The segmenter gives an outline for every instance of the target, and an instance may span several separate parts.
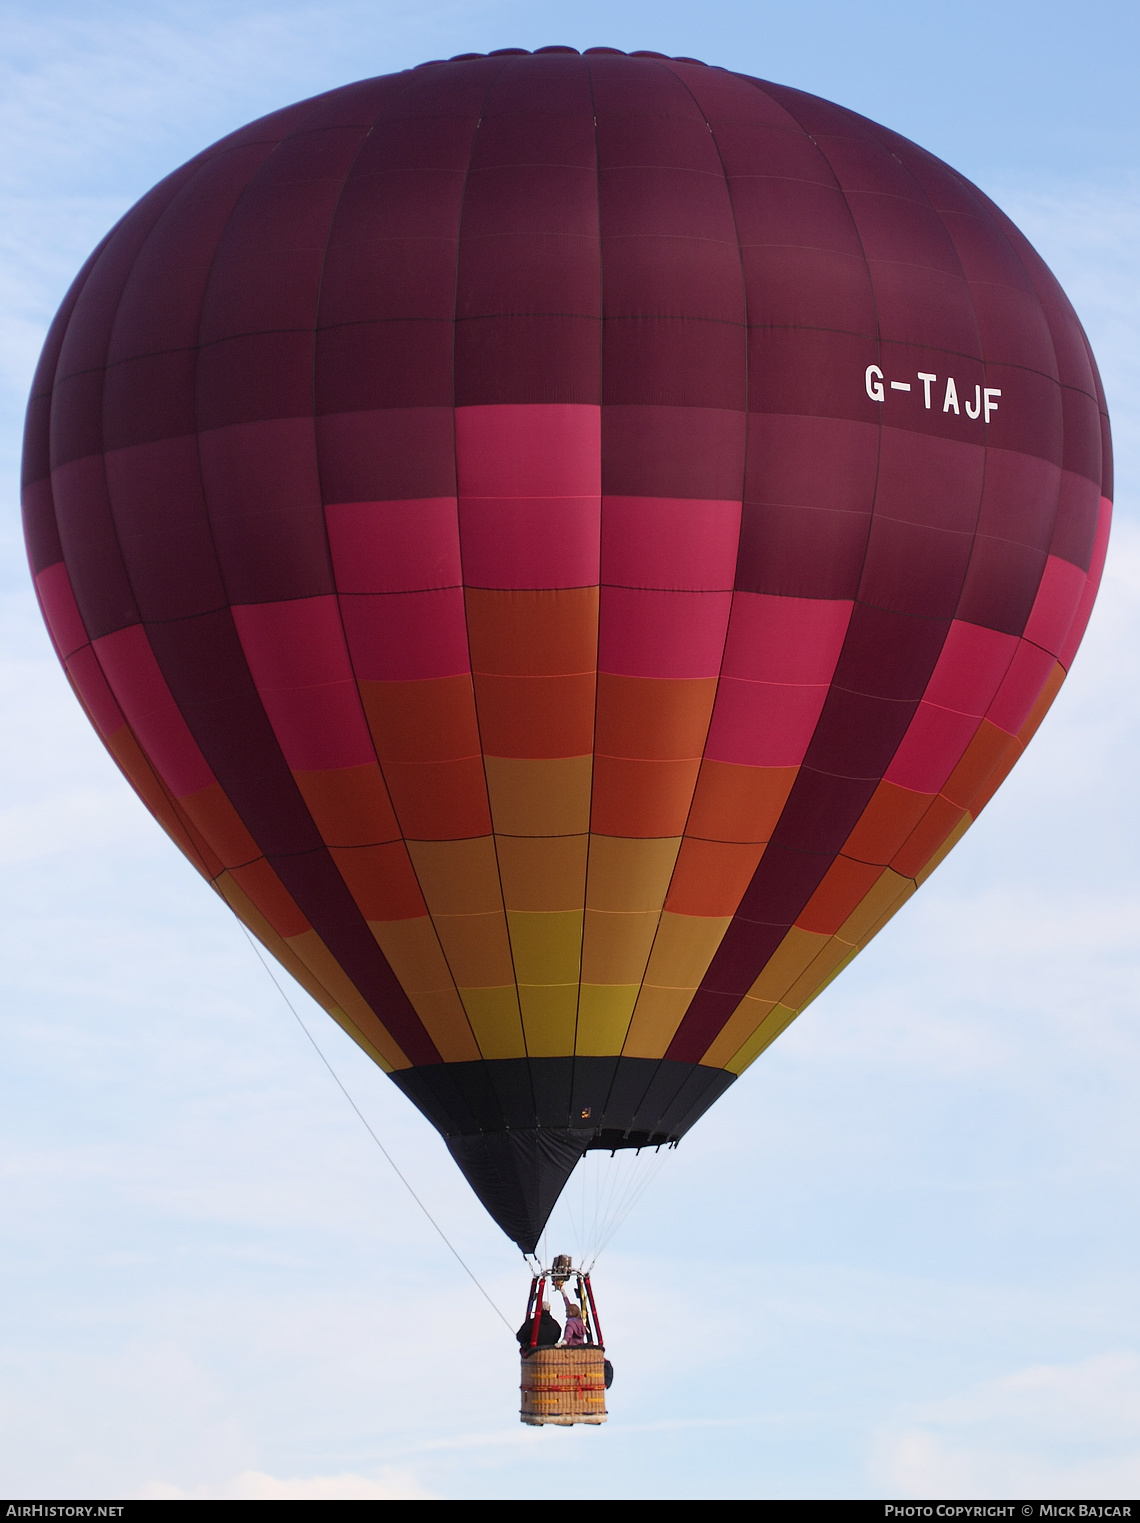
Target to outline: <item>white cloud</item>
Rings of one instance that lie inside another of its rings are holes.
[[[916,1497],[993,1497],[1026,1496],[1113,1498],[1135,1496],[1140,1488],[1140,1359],[1129,1353],[1104,1354],[1066,1365],[1038,1365],[977,1386],[973,1391],[929,1407],[912,1426],[880,1438],[874,1469],[885,1489]]]
[[[220,1486],[199,1488],[189,1492],[161,1484],[147,1488],[141,1494],[141,1499],[184,1500],[437,1500],[438,1495],[423,1488],[410,1469],[399,1467],[383,1467],[374,1477],[348,1472],[304,1478],[278,1478],[263,1471],[247,1470]]]

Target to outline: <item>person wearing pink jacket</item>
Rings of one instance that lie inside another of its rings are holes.
[[[566,1319],[562,1339],[563,1347],[581,1347],[587,1344],[587,1330],[578,1304],[570,1301],[566,1295],[564,1288],[560,1287],[566,1313]]]

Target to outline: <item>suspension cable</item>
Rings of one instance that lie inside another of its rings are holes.
[[[608,1224],[603,1225],[601,1237],[596,1246],[586,1272],[592,1270],[601,1254],[607,1247],[617,1232],[659,1174],[671,1149],[667,1144],[657,1149],[658,1156],[654,1158],[640,1179],[635,1181],[632,1188],[627,1190],[625,1197],[613,1211],[612,1217]]]
[[[556,1208],[566,1213],[565,1223],[544,1227],[534,1259],[536,1263],[550,1263],[548,1232],[566,1233],[573,1241],[576,1262],[586,1271],[591,1270],[657,1177],[674,1145],[663,1144],[637,1149],[617,1149],[614,1156],[604,1158],[604,1150],[588,1151],[577,1165],[578,1180],[568,1185]],[[656,1156],[640,1159],[639,1154],[650,1151]]]
[[[451,1253],[505,1326],[513,1333],[509,1322],[461,1256],[399,1168],[346,1088],[303,1020],[264,955],[260,946],[243,923],[239,922],[244,934],[308,1040],[391,1167]]]

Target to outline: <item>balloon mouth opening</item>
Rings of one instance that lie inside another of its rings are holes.
[[[676,1133],[637,1131],[624,1131],[614,1128],[603,1128],[598,1130],[587,1144],[587,1151],[602,1150],[613,1152],[625,1149],[635,1149],[639,1151],[644,1148],[676,1147],[680,1140],[680,1134]]]
[[[579,1057],[507,1059],[413,1067],[394,1072],[391,1077],[443,1136],[446,1145],[477,1196],[501,1229],[526,1252],[532,1252],[571,1172],[588,1152],[623,1152],[674,1145],[736,1077],[728,1071],[695,1064],[652,1059]]]

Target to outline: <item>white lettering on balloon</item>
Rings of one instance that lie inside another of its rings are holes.
[[[883,370],[876,364],[865,367],[865,392],[872,401],[881,404],[885,403],[887,391],[912,393],[911,381],[886,380]],[[982,418],[987,425],[998,408],[998,400],[1002,395],[1001,388],[976,386],[972,400],[966,392],[964,403],[966,416],[972,420]],[[946,379],[941,411],[945,414],[951,412],[961,417],[958,388],[955,378],[951,376]],[[939,378],[934,372],[915,372],[916,378],[921,383],[924,409],[931,410],[933,403],[933,388]]]

